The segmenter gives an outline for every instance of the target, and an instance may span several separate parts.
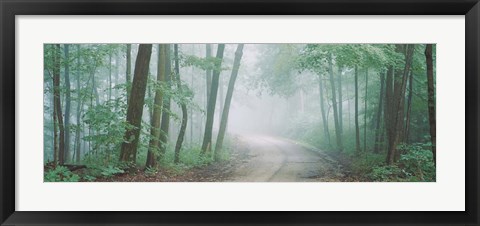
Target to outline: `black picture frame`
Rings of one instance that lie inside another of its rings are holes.
[[[330,225],[334,224],[349,225],[355,224],[400,225],[479,225],[479,167],[478,142],[479,52],[479,33],[480,5],[477,0],[302,0],[298,1],[288,0],[174,0],[144,0],[140,1],[130,0],[70,0],[66,1],[54,0],[0,0],[0,22],[1,26],[0,61],[0,129],[0,222],[4,225],[209,225],[213,224],[232,225],[275,225],[279,224],[290,225]],[[389,15],[465,15],[466,56],[466,158],[465,211],[453,212],[312,212],[33,212],[15,211],[15,78],[15,15],[156,15],[158,14],[173,15]]]

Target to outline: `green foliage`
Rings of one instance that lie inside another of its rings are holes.
[[[127,128],[132,127],[125,121],[126,115],[126,105],[119,99],[106,101],[106,102],[88,109],[88,110],[83,117],[83,121],[89,126],[87,127],[96,132],[83,138],[86,141],[92,142],[93,152],[106,152],[113,155],[116,147],[123,142],[123,134]]]
[[[158,169],[153,167],[146,167],[145,170],[145,176],[149,177],[153,177],[154,176],[158,173]]]
[[[372,180],[377,181],[398,181],[398,178],[402,176],[402,170],[396,165],[389,165],[385,166],[373,166],[372,171],[369,176]]]
[[[424,144],[418,143],[410,145],[401,144],[399,149],[407,150],[405,154],[402,154],[400,158],[399,163],[402,167],[406,176],[409,177],[413,177],[414,180],[423,181],[435,181],[436,175],[435,170],[435,166],[433,162],[433,155],[430,149],[432,144],[428,143]]]
[[[110,178],[118,174],[122,174],[126,172],[126,170],[130,169],[132,166],[127,163],[123,163],[116,161],[118,160],[113,160],[107,164],[104,162],[105,158],[97,158],[97,160],[96,161],[91,159],[92,158],[87,158],[87,168],[83,175],[83,179],[87,181],[93,181],[97,179],[95,178]]]
[[[124,173],[125,171],[115,166],[109,165],[106,167],[101,167],[101,175],[108,178],[114,176],[114,175]]]
[[[47,182],[76,182],[80,181],[80,176],[71,172],[69,169],[63,166],[57,166],[56,168],[52,169],[49,170],[44,173],[44,181]]]
[[[326,73],[327,65],[327,59],[329,54],[332,54],[334,63],[338,66],[343,67],[352,67],[357,66],[377,69],[382,70],[388,65],[397,62],[403,58],[394,51],[394,45],[376,44],[308,44],[302,51],[297,63],[297,67],[301,70],[309,70],[319,75]]]
[[[211,164],[213,161],[213,157],[207,154],[202,156],[201,152],[201,146],[193,146],[191,147],[184,147],[180,160],[180,164],[174,164],[174,151],[173,147],[169,147],[164,157],[160,162],[160,166],[164,168],[172,169],[178,173],[181,173],[191,168],[205,166]]]
[[[418,181],[423,181],[430,182],[436,180],[435,167],[433,163],[433,156],[431,152],[429,143],[424,144],[420,143],[410,145],[402,144],[398,146],[398,149],[404,151],[404,153],[400,155],[399,161],[395,165],[374,164],[370,165],[372,171],[368,173],[368,178],[369,178],[375,181],[409,181],[413,182]]]
[[[204,58],[192,55],[183,55],[183,54],[179,56],[180,64],[183,67],[187,67],[191,66],[199,68],[203,70],[215,70],[215,64],[219,62],[219,61],[220,60],[215,57],[206,57]]]
[[[97,178],[93,176],[89,175],[84,175],[83,178],[83,180],[91,182],[95,181]]]

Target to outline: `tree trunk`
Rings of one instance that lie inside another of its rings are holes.
[[[323,80],[323,79],[321,75],[318,75],[319,83],[320,104],[321,113],[322,117],[322,122],[324,131],[324,135],[326,140],[328,143],[329,148],[331,147],[330,136],[328,126],[328,122],[326,118],[327,117],[326,114],[324,100]]]
[[[342,84],[342,68],[340,67],[338,67],[338,96],[339,94],[338,101],[338,111],[339,127],[340,135],[342,138],[343,141],[343,103]]]
[[[405,57],[405,64],[403,69],[396,69],[394,73],[395,77],[393,83],[393,95],[390,108],[391,114],[389,121],[388,119],[389,125],[390,135],[386,134],[389,136],[389,141],[387,159],[386,161],[389,166],[394,163],[396,159],[398,159],[400,153],[396,151],[397,146],[400,141],[403,134],[403,115],[406,85],[408,74],[410,70],[413,56],[414,45],[402,44],[396,44],[396,51],[399,53],[403,53]]]
[[[109,52],[109,65],[108,67],[109,71],[109,75],[108,80],[109,78],[108,96],[108,100],[111,100],[112,92],[112,53],[110,49]]]
[[[175,149],[174,158],[174,162],[175,164],[179,163],[180,157],[180,153],[185,134],[187,125],[188,115],[186,104],[183,100],[180,104],[181,105],[182,113],[182,118],[181,125],[176,144]],[[182,88],[179,66],[178,45],[179,44],[175,44],[174,47],[174,51],[175,71],[177,87],[180,94],[182,95]]]
[[[215,160],[218,161],[219,159],[220,153],[222,150],[224,137],[225,137],[228,120],[229,113],[231,102],[233,95],[235,84],[239,69],[241,60],[243,54],[243,50],[244,44],[238,44],[237,49],[235,53],[235,56],[233,65],[232,72],[229,83],[225,100],[225,103],[221,117],[221,121],[216,143],[214,155]]]
[[[332,104],[334,116],[335,129],[336,135],[337,148],[338,148],[340,152],[344,149],[343,148],[341,132],[339,121],[339,116],[337,108],[336,95],[335,82],[334,78],[333,69],[332,55],[330,52],[328,55],[328,69],[330,77],[330,81],[332,94]]]
[[[407,144],[409,143],[409,139],[410,121],[411,110],[413,91],[413,73],[414,72],[410,71],[408,82],[409,89],[407,100],[407,107],[405,121],[405,127],[404,140]]]
[[[221,65],[223,58],[225,44],[219,44],[217,49],[216,60],[212,76],[212,81],[210,95],[207,104],[208,105],[207,112],[207,116],[204,136],[201,153],[204,154],[211,149],[212,137],[212,132],[214,120],[215,107],[216,103],[218,89],[219,81],[219,77],[221,70]]]
[[[355,118],[354,116],[355,122],[356,141],[356,154],[358,154],[361,152],[360,141],[359,123],[358,116],[358,110],[359,112],[358,105],[358,68],[356,64],[355,67],[355,74],[354,78],[355,82],[354,81],[355,91]]]
[[[115,52],[115,73],[114,73],[115,75],[114,80],[115,78],[114,82],[115,86],[113,87],[117,86],[118,85],[119,73],[119,64],[120,66],[119,59],[119,54],[117,49]],[[114,88],[114,99],[117,98],[118,98],[118,89],[116,89]]]
[[[160,145],[159,139],[160,135],[160,127],[162,110],[163,98],[163,94],[161,90],[158,86],[165,80],[166,54],[166,46],[162,44],[158,44],[158,52],[157,75],[157,82],[156,86],[152,120],[151,121],[151,127],[150,136],[149,149],[147,154],[146,167],[156,167],[157,162],[156,161]]]
[[[64,44],[65,64],[65,90],[66,94],[65,101],[65,151],[65,160],[68,161],[72,160],[71,159],[70,144],[70,122],[71,100],[71,96],[70,77],[70,73],[69,60],[70,56],[69,51],[69,46],[68,44]]]
[[[54,102],[53,115],[53,132],[54,137],[53,148],[54,146],[53,161],[54,165],[56,165],[58,162],[58,139],[57,122],[56,107],[55,100],[56,102],[55,94],[55,90],[53,95],[54,99],[53,104]]]
[[[193,143],[193,134],[194,129],[193,116],[194,112],[193,111],[193,107],[191,107],[190,110],[190,116],[189,114],[190,120],[190,145],[194,144]],[[191,67],[191,82],[190,84],[193,91],[194,88],[194,67]],[[195,55],[195,45],[192,45],[192,55]],[[203,94],[201,97],[203,98]],[[200,101],[203,102],[203,101],[204,100]]]
[[[131,93],[127,111],[127,121],[132,127],[127,129],[124,136],[124,141],[121,146],[120,161],[127,162],[135,162],[136,160],[137,149],[141,127],[141,120],[143,112],[143,108],[149,68],[149,64],[151,56],[152,46],[151,44],[140,44],[135,66]]]
[[[393,76],[394,71],[393,66],[389,66],[387,71],[386,84],[385,86],[386,88],[385,92],[386,96],[386,100],[384,112],[384,123],[386,131],[387,139],[387,162],[389,158],[390,160],[390,156],[392,153],[390,151],[390,146],[389,146],[393,141],[390,139],[393,138],[392,124],[393,104]]]
[[[60,45],[56,43],[55,47],[55,51],[54,55],[55,55],[53,78],[54,84],[54,106],[56,110],[56,115],[58,124],[59,132],[59,148],[58,152],[59,164],[62,165],[65,163],[65,130],[63,120],[62,107],[60,97],[60,80],[61,50]]]
[[[127,105],[128,103],[131,90],[131,44],[127,44],[126,57],[126,77],[127,93],[126,91]]]
[[[223,112],[224,96],[224,91],[223,76],[219,76],[219,86],[218,91],[219,89],[218,98],[217,96],[219,106],[218,111],[215,112],[218,112],[218,120],[220,121],[222,116],[221,115],[222,110]]]
[[[77,45],[77,53],[76,74],[77,79],[76,83],[77,101],[76,125],[75,142],[75,163],[79,163],[81,159],[81,155],[80,134],[80,130],[81,110],[81,102],[84,102],[83,101],[80,88],[81,88],[80,67],[80,45]]]
[[[436,166],[436,125],[435,98],[434,81],[433,60],[433,56],[432,52],[433,46],[432,44],[427,44],[425,51],[427,70],[428,97],[428,106],[429,118],[430,132],[432,147],[433,161]]]
[[[212,71],[211,69],[207,67],[206,74],[206,109],[208,109],[208,102],[210,97],[212,80]],[[206,44],[206,59],[209,59],[211,56],[212,58],[212,45],[210,44]]]
[[[163,158],[166,152],[169,134],[170,117],[171,105],[171,97],[168,95],[164,95],[163,100],[163,106],[161,124],[160,129],[161,127],[160,134],[160,158]],[[171,91],[171,56],[171,51],[170,44],[165,44],[165,63],[166,61],[165,70],[165,84],[167,85],[167,89]]]
[[[346,85],[347,100],[348,114],[348,130],[350,131],[352,130],[351,125],[351,101],[349,96],[350,92],[350,85]]]
[[[367,112],[368,108],[367,110],[368,89],[368,68],[366,68],[365,81],[365,92],[364,109],[364,151],[367,152]]]
[[[380,73],[380,86],[379,99],[377,112],[376,117],[375,139],[374,153],[379,153],[380,149],[380,137],[383,132],[381,130],[380,132],[382,114],[383,110],[383,98],[385,94],[384,93],[385,74],[384,73]]]

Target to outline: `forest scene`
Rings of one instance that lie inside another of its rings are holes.
[[[44,182],[436,182],[436,114],[435,110],[436,44],[216,44],[54,44],[44,44],[44,123]]]

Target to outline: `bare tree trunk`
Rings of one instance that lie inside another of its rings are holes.
[[[386,84],[386,100],[384,114],[384,124],[386,129],[387,141],[387,162],[390,158],[391,153],[390,144],[393,143],[392,138],[394,137],[393,134],[394,133],[392,124],[393,104],[393,77],[394,71],[393,66],[389,66],[387,71]]]
[[[206,101],[207,101],[206,105],[206,109],[208,109],[208,102],[210,97],[212,80],[212,70],[209,68],[207,68],[206,73]],[[207,59],[211,57],[212,57],[212,48],[211,44],[206,44],[206,57]]]
[[[340,135],[342,138],[343,141],[343,102],[342,83],[342,68],[340,67],[338,67],[338,96],[339,94],[338,101],[338,109],[339,127]]]
[[[347,99],[348,115],[348,130],[350,131],[352,130],[351,125],[351,109],[350,100],[351,98],[349,97],[350,89],[349,90],[350,86],[351,85],[347,85],[346,87]]]
[[[194,113],[193,111],[193,107],[191,107],[190,110],[190,145],[194,144],[193,143],[194,129],[193,115]],[[191,82],[190,84],[192,88],[193,91],[194,87],[194,67],[191,67]],[[193,44],[192,47],[192,55],[195,55],[195,49]],[[203,95],[200,96],[203,98]]]
[[[68,44],[64,44],[65,64],[65,90],[66,94],[65,101],[65,151],[65,160],[68,161],[72,160],[71,159],[70,144],[70,121],[71,101],[71,97],[70,76],[70,64],[69,60],[70,56],[69,51],[69,46]]]
[[[406,115],[405,120],[406,120],[405,125],[404,141],[407,143],[409,143],[409,138],[410,122],[411,108],[413,92],[413,73],[411,70],[410,72],[408,81],[409,85],[408,94]]]
[[[162,110],[163,98],[163,94],[161,90],[158,86],[165,80],[166,55],[166,51],[165,45],[159,44],[158,47],[158,52],[157,75],[157,83],[155,87],[155,97],[154,101],[153,114],[151,122],[150,140],[149,145],[149,149],[147,154],[146,167],[156,167],[157,162],[156,161],[160,145],[159,139],[160,135],[160,127]]]
[[[224,91],[223,76],[219,76],[219,86],[218,90],[219,90],[218,96],[217,98],[219,106],[218,111],[215,112],[218,112],[218,119],[220,122],[222,115],[221,117],[221,112],[222,112],[224,105],[223,107],[224,101]]]
[[[365,92],[364,109],[364,149],[366,153],[367,151],[367,112],[368,108],[367,110],[368,89],[368,68],[366,68],[365,81]]]
[[[403,69],[395,70],[394,74],[395,74],[393,94],[392,100],[389,107],[392,114],[391,115],[388,121],[390,125],[389,126],[390,133],[389,134],[389,141],[387,159],[386,161],[388,165],[393,164],[400,154],[396,150],[398,144],[401,140],[401,136],[403,135],[403,108],[405,97],[406,83],[409,71],[410,71],[413,55],[414,45],[404,45],[396,44],[396,51],[405,55],[405,64]]]
[[[354,75],[355,83],[355,123],[356,141],[356,154],[358,154],[361,152],[360,141],[359,123],[358,116],[359,109],[358,108],[358,68],[355,64],[355,77]]]
[[[374,151],[375,153],[379,153],[380,149],[380,139],[381,133],[383,136],[383,131],[380,130],[381,126],[381,122],[383,109],[384,90],[385,76],[386,73],[380,73],[380,85],[379,100],[376,118],[375,138],[375,144]]]
[[[326,118],[327,117],[326,114],[324,100],[323,79],[321,75],[318,75],[319,83],[320,104],[321,113],[322,117],[322,121],[324,132],[325,139],[327,140],[329,147],[331,147],[330,136],[328,126],[328,122]]]
[[[207,111],[207,117],[205,129],[204,137],[202,145],[202,154],[204,154],[211,149],[212,137],[212,132],[214,120],[215,107],[216,103],[218,89],[219,77],[221,70],[221,65],[223,58],[225,44],[219,44],[217,49],[216,60],[212,76],[211,92],[210,93],[209,99],[207,103],[208,106]]]
[[[53,100],[54,105],[53,112],[53,119],[54,141],[53,143],[54,151],[53,155],[54,153],[53,159],[54,165],[57,165],[58,161],[58,137],[56,111],[56,107],[55,100],[56,102],[55,94],[53,95],[54,99],[54,102]],[[55,91],[53,92],[55,93]]]
[[[185,102],[181,102],[182,118],[181,125],[176,144],[175,149],[174,158],[174,162],[175,164],[179,163],[180,159],[180,153],[185,134],[187,125],[188,117],[187,107]],[[175,74],[177,86],[179,93],[182,93],[182,85],[179,68],[179,67],[178,44],[174,44],[174,48]]]
[[[222,151],[223,143],[226,132],[228,121],[229,112],[234,90],[235,84],[239,69],[241,60],[243,54],[243,50],[244,44],[238,44],[237,49],[235,53],[235,56],[233,65],[232,72],[229,83],[225,100],[225,103],[221,117],[220,127],[217,138],[214,155],[215,160],[217,161],[219,160],[220,152]]]
[[[109,79],[108,96],[108,100],[111,100],[112,92],[112,53],[110,49],[109,52],[109,67],[108,65],[109,73]]]
[[[330,81],[332,94],[332,101],[334,117],[335,128],[336,136],[337,148],[339,149],[340,153],[343,149],[342,139],[340,126],[339,121],[339,116],[337,108],[336,95],[335,82],[334,78],[333,69],[332,55],[330,52],[328,55],[328,69],[330,77]]]
[[[137,149],[141,127],[141,120],[143,112],[143,108],[149,68],[149,64],[151,56],[152,48],[152,44],[140,44],[138,53],[135,65],[134,76],[130,98],[127,111],[127,121],[132,127],[127,129],[125,132],[124,141],[121,146],[120,161],[127,162],[135,162],[136,160]]]
[[[81,104],[83,101],[80,89],[81,89],[80,82],[81,84],[80,71],[80,45],[77,45],[77,56],[76,75],[77,79],[76,84],[77,100],[77,104],[76,125],[75,146],[75,163],[79,163],[81,159],[80,131],[81,109]]]
[[[59,130],[59,152],[58,156],[60,165],[64,165],[65,161],[65,130],[63,122],[63,117],[60,96],[60,76],[61,54],[61,49],[59,44],[55,44],[55,49],[54,73],[53,71],[54,77],[53,79],[54,83],[54,106],[56,110],[56,114]]]
[[[128,104],[131,88],[131,44],[127,44],[126,57],[126,77],[127,93],[126,91],[127,104]]]
[[[164,95],[163,100],[163,106],[161,124],[160,129],[161,127],[160,134],[160,158],[163,158],[166,152],[169,135],[170,116],[171,106],[171,97],[168,95]],[[171,49],[170,44],[165,44],[165,57],[166,61],[165,70],[165,82],[168,88],[166,89],[170,90],[172,85],[171,82]]]
[[[120,63],[119,62],[119,54],[117,49],[115,52],[115,71],[114,75],[115,73],[114,82],[115,86],[114,87],[118,85],[119,73],[119,67]],[[118,90],[114,88],[114,99],[117,98],[118,98]]]
[[[425,51],[427,70],[428,95],[428,106],[429,118],[430,132],[432,147],[433,160],[435,165],[436,165],[436,124],[435,101],[434,79],[433,62],[433,56],[432,52],[433,46],[432,44],[427,44],[426,47]]]

